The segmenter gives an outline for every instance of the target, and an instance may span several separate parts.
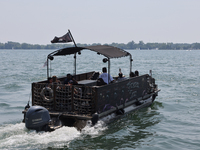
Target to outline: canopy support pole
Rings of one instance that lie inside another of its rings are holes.
[[[109,81],[110,69],[110,58],[108,58],[108,75],[109,73],[108,78],[108,83]]]
[[[49,77],[49,69],[48,64],[49,66],[48,58],[47,56],[47,81]]]
[[[74,77],[76,74],[76,53],[74,53]]]
[[[133,58],[132,60],[132,55],[130,55],[130,74],[132,71],[132,64]]]

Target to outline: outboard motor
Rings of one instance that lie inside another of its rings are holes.
[[[31,129],[38,131],[50,131],[50,129],[48,125],[50,121],[50,117],[49,113],[47,109],[41,106],[31,106],[26,113],[25,120],[25,122],[26,128]]]

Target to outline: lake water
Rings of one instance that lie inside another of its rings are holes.
[[[63,127],[51,133],[47,132],[36,133],[35,131],[26,129],[24,123],[21,123],[23,116],[22,111],[30,98],[31,90],[31,83],[46,79],[46,69],[43,65],[46,60],[46,56],[54,50],[0,50],[0,149],[60,149],[125,149],[158,150],[164,149],[185,150],[191,149],[196,150],[200,149],[200,66],[200,51],[194,50],[189,51],[177,50],[129,50],[133,57],[133,70],[137,70],[142,74],[146,74],[151,70],[158,86],[161,91],[152,106],[128,115],[107,125],[101,122],[93,127],[86,127],[81,133],[72,127]],[[101,71],[102,67],[106,66],[102,61],[103,57],[89,51],[85,51],[78,57],[77,64],[77,73],[89,71]],[[52,71],[51,75],[63,76],[69,73],[73,73],[73,58],[68,57],[58,57],[51,63]],[[129,58],[124,58],[120,59],[111,59],[111,75],[117,76],[120,67],[125,76],[128,76],[129,66]]]

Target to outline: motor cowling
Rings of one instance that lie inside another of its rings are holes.
[[[49,129],[48,130],[48,125],[50,121],[50,117],[49,113],[47,109],[41,106],[31,106],[26,113],[25,120],[25,124],[26,128],[31,129],[38,131],[48,131]]]

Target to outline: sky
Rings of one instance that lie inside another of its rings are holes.
[[[62,36],[70,30],[76,43],[86,44],[99,43],[103,44],[120,43],[126,43],[133,41],[137,43],[142,40],[145,43],[155,43],[153,42],[164,43],[170,42],[177,43],[191,43],[200,42],[200,0],[97,0],[19,0],[0,0],[0,43],[5,43],[9,41],[33,44],[50,44],[50,41],[56,36]]]

